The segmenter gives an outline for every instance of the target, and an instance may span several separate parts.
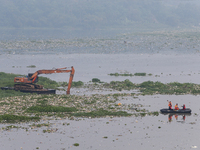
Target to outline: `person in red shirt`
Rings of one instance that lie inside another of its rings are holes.
[[[184,103],[182,107],[183,107],[183,110],[187,109],[186,108]]]

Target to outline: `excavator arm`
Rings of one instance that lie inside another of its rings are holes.
[[[75,71],[73,67],[72,67],[71,71],[68,85],[68,90],[67,88],[66,94],[70,94],[70,90],[72,83],[73,78]]]

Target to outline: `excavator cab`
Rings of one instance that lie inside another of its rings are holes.
[[[33,83],[39,82],[38,81],[38,75],[34,81],[33,82],[33,78],[32,80],[31,78],[33,74],[34,73],[29,73],[28,76],[23,77],[25,76],[19,76],[14,78],[14,83],[30,83],[28,84]]]

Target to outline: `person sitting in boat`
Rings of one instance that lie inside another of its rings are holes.
[[[175,106],[175,110],[179,110],[178,105],[177,103]]]
[[[187,109],[186,108],[184,103],[182,107],[183,107],[183,110]]]
[[[169,110],[172,110],[172,104],[170,100],[168,106],[169,106]]]

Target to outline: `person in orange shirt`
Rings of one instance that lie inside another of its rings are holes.
[[[177,103],[175,106],[175,110],[179,110],[178,105]]]
[[[172,104],[170,100],[168,106],[169,106],[169,110],[173,109],[172,108]]]

